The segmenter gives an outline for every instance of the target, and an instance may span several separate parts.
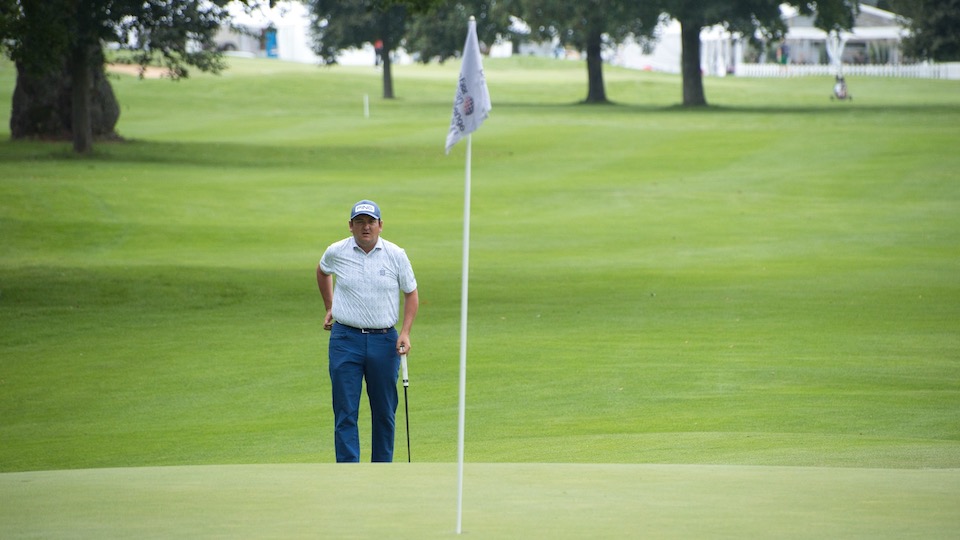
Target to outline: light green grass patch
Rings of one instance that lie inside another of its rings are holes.
[[[634,465],[468,464],[465,468],[461,531],[465,538],[768,538],[787,539],[840,538],[954,538],[960,528],[956,507],[960,500],[960,470],[926,470]],[[457,536],[456,473],[454,464],[403,464],[389,465],[264,465],[148,468],[10,473],[0,475],[0,491],[6,502],[0,509],[0,535],[6,538],[317,538],[447,538]]]

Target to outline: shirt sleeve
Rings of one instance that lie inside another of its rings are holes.
[[[330,245],[324,252],[319,262],[319,267],[324,274],[333,275],[336,273],[336,266],[335,245]]]
[[[405,250],[400,250],[398,274],[398,280],[400,289],[405,293],[410,293],[417,289],[417,283],[410,260],[406,254]]]

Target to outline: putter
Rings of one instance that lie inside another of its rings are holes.
[[[403,352],[403,348],[401,345],[401,353],[400,360],[401,358],[402,379],[404,391],[405,418],[406,424],[406,433],[408,457],[408,463],[411,462],[410,443],[409,412],[407,390],[409,386],[409,381],[407,363],[407,355]]]

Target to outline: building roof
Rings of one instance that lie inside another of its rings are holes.
[[[908,32],[901,23],[902,17],[894,13],[865,4],[859,3],[859,12],[855,20],[854,28],[850,31],[844,33],[851,39],[872,40],[881,39],[891,39],[898,40],[905,36]],[[800,15],[795,8],[784,5],[780,7],[788,28],[787,39],[803,39],[820,40],[826,38],[826,32],[814,26],[814,17]]]
[[[884,10],[863,3],[859,3],[859,12],[855,19],[854,27],[859,28],[886,27],[901,27],[900,23],[901,17],[894,13]],[[781,6],[781,12],[784,20],[790,28],[803,28],[807,27],[814,28],[814,19],[812,16],[800,15],[797,9],[791,6],[785,4]]]

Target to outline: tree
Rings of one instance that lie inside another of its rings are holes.
[[[223,68],[222,58],[213,45],[213,35],[230,16],[225,7],[229,0],[0,0],[0,46],[17,65],[17,82],[11,114],[11,131],[15,137],[71,137],[75,152],[86,153],[92,150],[94,135],[116,135],[113,131],[119,111],[104,73],[103,43],[111,42],[137,51],[136,59],[143,67],[155,60],[167,66],[174,79],[188,76],[187,65],[214,72]],[[108,114],[98,115],[105,120],[94,129],[93,114],[95,104]],[[245,5],[259,4],[259,0],[238,0]]]
[[[73,140],[74,112],[81,109],[73,106],[73,79],[68,67],[64,64],[62,68],[38,75],[27,71],[19,64],[15,90],[12,97],[10,124],[11,137],[15,139],[38,138],[53,140]],[[76,121],[83,124],[89,116],[89,131],[93,138],[102,140],[117,138],[115,128],[121,112],[111,86],[102,69],[92,69],[89,102],[89,114]],[[102,52],[97,51],[95,61],[103,63]]]
[[[347,48],[360,47],[367,43],[381,45],[375,48],[382,66],[383,98],[388,99],[394,98],[391,54],[402,43],[407,30],[408,18],[408,7],[405,3],[394,0],[308,0],[311,13],[311,28],[314,39],[314,52],[328,64],[335,64],[340,51]]]
[[[510,34],[511,18],[516,2],[499,0],[471,0],[462,2],[438,2],[424,11],[414,15],[408,32],[405,46],[407,50],[418,54],[420,63],[428,63],[434,59],[442,62],[461,53],[465,38],[468,19],[472,16],[476,18],[478,39],[483,44],[491,45],[501,36]]]
[[[750,21],[750,26],[763,27],[772,30],[775,36],[783,32],[784,26],[780,17],[779,0],[738,1],[714,0],[663,0],[663,9],[679,22],[681,30],[681,66],[683,106],[703,106],[707,104],[703,87],[701,63],[701,50],[700,33],[704,27],[720,24],[726,24],[733,27],[741,25],[745,21]],[[753,35],[752,29],[747,35]]]
[[[534,35],[544,39],[557,39],[561,45],[569,45],[580,51],[585,51],[588,77],[588,90],[585,103],[608,103],[605,91],[602,67],[603,63],[602,52],[604,44],[616,44],[631,36],[641,40],[651,36],[661,12],[655,2],[638,0],[521,0],[521,17],[531,26]]]
[[[903,25],[910,30],[910,35],[903,40],[904,53],[909,57],[940,62],[960,61],[960,0],[888,0],[886,7],[905,18]]]
[[[715,25],[724,25],[729,30],[754,39],[758,33],[766,39],[780,39],[787,31],[780,12],[781,0],[661,0],[663,9],[681,24],[681,68],[683,83],[683,105],[694,107],[707,105],[704,91],[700,59],[701,53],[700,33],[703,28]],[[858,3],[854,0],[792,0],[784,3],[794,5],[802,15],[815,15],[815,26],[827,31],[853,28]]]

